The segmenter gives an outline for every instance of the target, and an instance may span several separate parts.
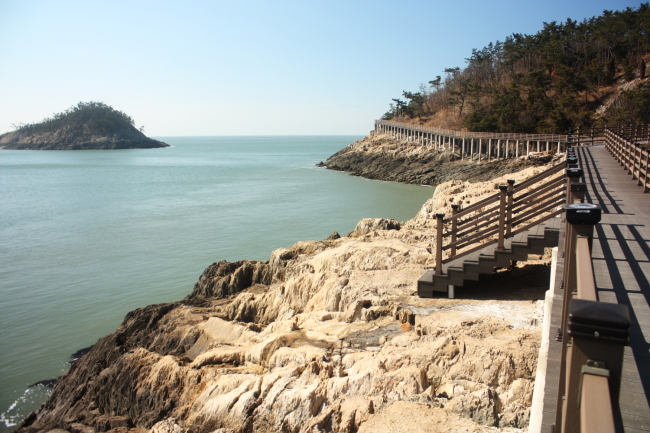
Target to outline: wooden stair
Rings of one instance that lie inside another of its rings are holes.
[[[503,251],[497,251],[497,244],[491,244],[470,254],[457,258],[444,265],[442,275],[435,275],[435,270],[428,270],[418,281],[417,285],[419,297],[433,297],[435,292],[448,293],[449,285],[457,287],[464,285],[464,281],[471,280],[477,281],[480,274],[492,274],[495,267],[508,267],[511,261],[527,260],[528,254],[543,254],[546,247],[553,247],[558,246],[560,225],[564,218],[556,217],[505,240]]]

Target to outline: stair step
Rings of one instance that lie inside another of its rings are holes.
[[[464,281],[472,280],[477,281],[480,274],[489,274],[493,272],[495,267],[502,267],[509,266],[511,261],[527,260],[529,254],[543,254],[545,247],[552,247],[558,244],[560,228],[564,222],[564,218],[551,218],[545,223],[537,225],[526,231],[519,233],[513,237],[504,240],[504,249],[497,252],[497,246],[493,244],[488,245],[484,248],[451,261],[443,266],[442,275],[435,276],[435,270],[428,270],[418,281],[418,293],[420,297],[432,297],[435,292],[448,293],[448,285],[463,286]]]

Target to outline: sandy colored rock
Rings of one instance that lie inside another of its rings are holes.
[[[369,432],[516,431],[527,426],[540,338],[540,303],[548,283],[547,259],[537,259],[472,286],[457,288],[458,299],[422,299],[416,296],[416,280],[433,262],[433,212],[448,211],[452,202],[471,203],[492,192],[505,178],[477,184],[457,181],[441,185],[413,219],[402,224],[365,222],[357,235],[322,241],[302,241],[287,249],[274,250],[268,262],[217,262],[206,269],[191,294],[181,302],[148,306],[129,313],[115,333],[104,337],[59,380],[43,409],[20,431],[33,432],[62,428],[74,433],[141,428],[156,433]],[[531,168],[507,177],[520,180],[538,173],[542,168]]]

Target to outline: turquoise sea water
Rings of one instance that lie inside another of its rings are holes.
[[[323,239],[335,230],[343,235],[353,230],[357,222],[363,217],[380,217],[404,220],[412,218],[433,192],[432,188],[371,181],[314,166],[361,136],[275,136],[267,137],[156,137],[174,147],[163,149],[100,151],[0,151],[0,433],[14,429],[24,416],[41,404],[49,391],[43,387],[27,388],[36,381],[57,377],[66,371],[70,353],[93,344],[98,338],[115,330],[128,311],[151,304],[179,300],[189,293],[203,270],[216,260],[268,259],[272,249],[287,247],[300,240]]]

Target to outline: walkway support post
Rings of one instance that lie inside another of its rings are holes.
[[[436,264],[435,275],[442,275],[442,257],[443,253],[442,249],[443,233],[443,223],[444,213],[436,213],[436,226],[437,230],[436,247]]]
[[[498,242],[497,251],[503,251],[504,249],[505,219],[506,221],[506,198],[509,186],[507,185],[499,185],[500,193],[500,202],[499,215],[498,238]]]

